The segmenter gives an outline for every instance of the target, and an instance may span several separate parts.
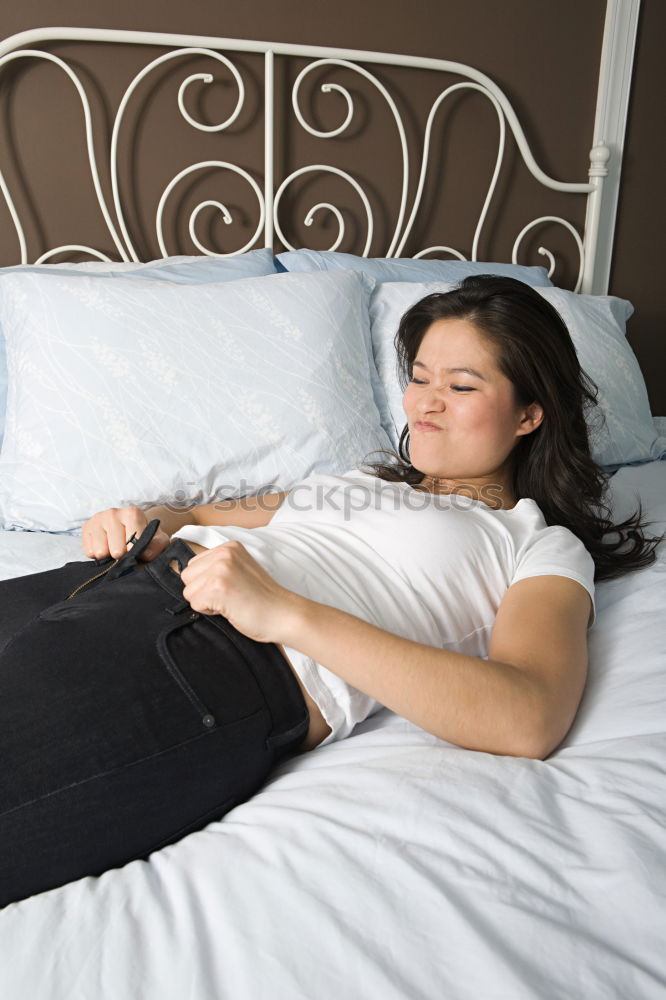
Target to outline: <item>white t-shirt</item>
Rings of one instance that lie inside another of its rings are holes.
[[[512,510],[499,510],[462,496],[424,493],[404,483],[389,483],[359,471],[336,476],[316,474],[294,487],[266,527],[255,528],[186,526],[173,535],[209,548],[237,539],[279,584],[305,597],[341,609],[386,630],[422,643],[487,659],[491,631],[501,601],[511,584],[528,577],[550,574],[565,576],[579,582],[594,600],[594,562],[580,540],[564,527],[547,525],[535,501],[522,498]],[[347,736],[357,724],[382,706],[297,650],[284,647],[292,665],[332,730],[324,743]]]

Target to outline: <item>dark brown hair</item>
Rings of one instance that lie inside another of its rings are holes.
[[[460,318],[471,323],[497,348],[500,370],[512,382],[518,406],[538,402],[544,410],[544,419],[538,429],[520,438],[511,455],[515,499],[531,498],[539,505],[547,524],[567,527],[583,542],[594,560],[597,580],[609,579],[653,563],[659,538],[647,538],[640,505],[635,514],[614,525],[607,502],[609,474],[591,458],[589,428],[599,428],[604,419],[597,405],[597,387],[581,368],[569,332],[558,312],[533,288],[515,279],[483,275],[465,278],[452,292],[430,294],[410,308],[402,318],[395,339],[399,377],[403,390],[411,377],[412,365],[424,335],[435,320]],[[409,463],[409,428],[403,427],[398,451],[389,462],[365,463],[379,478],[418,485],[425,477]]]

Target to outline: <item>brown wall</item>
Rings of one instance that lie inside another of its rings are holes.
[[[592,127],[605,0],[466,0],[334,0],[251,0],[242,5],[203,0],[187,5],[178,0],[117,0],[112,8],[85,0],[23,0],[20,5],[0,9],[0,36],[52,24],[176,31],[372,49],[454,59],[480,67],[504,89],[524,123],[537,160],[548,173],[565,180],[584,179]],[[651,117],[658,98],[663,60],[657,48],[664,33],[666,10],[659,0],[643,0],[642,21],[612,291],[632,299],[638,310],[629,332],[648,382],[654,412],[666,413],[666,385],[656,256],[645,265],[645,232],[651,236],[649,247],[661,248],[662,219],[651,201],[649,178],[658,168]],[[84,164],[56,165],[80,134],[80,111],[71,99],[71,87],[48,67],[34,65],[5,82],[11,118],[10,145],[20,166],[13,179],[19,200],[54,206],[54,218],[32,217],[27,228],[33,256],[54,243],[86,241],[114,252],[96,221],[99,215]],[[430,165],[444,183],[430,193],[407,253],[441,240],[470,253],[474,218],[462,209],[472,200],[481,207],[490,169],[474,156],[479,147],[494,150],[496,127],[491,110],[481,97],[471,95],[452,110],[449,127],[463,154],[454,161],[442,156]],[[183,75],[162,77],[170,97],[161,104],[155,94],[152,109],[139,120],[127,119],[130,133],[141,124],[143,139],[137,154],[151,163],[149,173],[158,193],[179,168],[178,153],[187,145],[189,159],[225,158],[226,135],[212,154],[209,140],[179,123],[171,102]],[[542,194],[510,156],[502,178],[503,219],[490,218],[481,256],[505,258],[523,222],[541,214],[560,214],[582,223],[582,207],[566,195],[544,205]],[[335,161],[343,168],[363,168],[376,195],[395,196],[401,182],[397,170],[386,166],[398,153],[389,122],[354,80],[360,115],[371,127],[364,149],[341,142]],[[93,62],[75,45],[53,49],[75,60],[97,97],[96,111],[107,126],[134,68],[142,65],[136,53],[121,56],[109,47],[98,47]],[[261,129],[255,114],[260,97],[261,64],[249,57],[241,62],[251,81],[249,107],[233,130],[252,169],[261,170]],[[150,224],[155,199],[130,163],[121,176],[137,215],[137,246],[143,259],[158,254]],[[400,74],[396,84],[400,100],[423,109],[408,116],[409,139],[418,139],[431,101],[441,87],[422,73]],[[323,157],[314,140],[298,136],[286,117],[278,123],[278,174]],[[253,232],[256,214],[241,185],[224,187],[240,219],[233,234],[239,246]],[[200,97],[197,112],[213,121],[228,113],[229,89],[220,88]],[[0,265],[16,260],[16,240],[6,215],[0,218]],[[326,246],[332,229],[289,231],[292,242]],[[384,254],[393,220],[379,209],[377,235],[370,252]],[[554,230],[538,234],[539,241],[567,255],[567,238]],[[325,128],[337,120],[329,105],[315,101],[313,113]],[[230,239],[229,232],[211,217],[205,235],[213,242]],[[213,196],[194,182],[183,196],[185,206]],[[560,266],[554,280],[566,287],[573,275],[571,262]],[[524,262],[539,263],[536,238],[525,250]],[[315,186],[305,193],[305,207],[320,199]],[[299,195],[284,207],[302,217]],[[167,220],[167,235],[180,239],[177,223]],[[20,115],[30,107],[29,129]]]
[[[654,415],[666,415],[666,334],[665,277],[666,192],[664,186],[664,165],[666,161],[666,133],[663,126],[666,83],[666,61],[664,57],[664,42],[666,38],[666,4],[661,0],[642,0],[637,52],[634,72],[613,263],[610,284],[611,293],[627,298],[634,304],[636,311],[629,324],[629,340],[642,366]]]

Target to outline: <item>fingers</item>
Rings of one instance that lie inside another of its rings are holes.
[[[136,507],[112,508],[95,515],[84,524],[82,531],[82,544],[84,553],[89,557],[99,559],[105,558],[110,555],[114,558],[120,558],[127,550],[127,542],[135,533],[138,537],[147,525],[147,519],[143,511]]]
[[[182,594],[194,610],[214,612],[225,614],[225,609],[229,594],[229,588],[233,580],[237,587],[239,582],[239,572],[243,566],[253,561],[241,543],[232,541],[220,545],[194,556],[182,570],[181,575],[184,589]]]
[[[123,520],[113,519],[107,527],[107,541],[109,553],[115,560],[119,558],[127,551],[127,543],[130,537],[134,534],[139,535],[140,531],[133,527],[128,531],[129,527]]]
[[[277,583],[238,541],[231,541],[216,547],[191,559],[180,575],[184,586],[183,595],[193,609],[204,614],[221,614],[242,633],[261,642],[279,642],[285,618],[284,609],[295,596]]]
[[[218,611],[219,609],[214,601],[213,590],[220,588],[220,575],[224,575],[224,569],[220,573],[221,563],[217,558],[210,558],[218,549],[211,549],[193,557],[181,571],[181,578],[183,585],[183,595],[193,609],[201,611],[205,609],[211,611]]]
[[[85,555],[91,558],[103,558],[109,555],[109,546],[106,531],[102,526],[100,519],[102,515],[98,514],[84,524],[82,531],[82,546]]]
[[[223,576],[232,569],[234,563],[241,561],[244,554],[249,560],[250,558],[242,543],[235,541],[229,541],[221,544],[200,553],[192,557],[182,571],[182,577],[184,584],[192,586],[197,582],[209,578],[211,572],[219,573]]]

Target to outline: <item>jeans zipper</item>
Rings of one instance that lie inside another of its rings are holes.
[[[116,558],[112,563],[99,573],[87,580],[83,582],[73,590],[66,599],[67,600],[71,599],[92,583],[101,578],[118,564],[120,560]]]

